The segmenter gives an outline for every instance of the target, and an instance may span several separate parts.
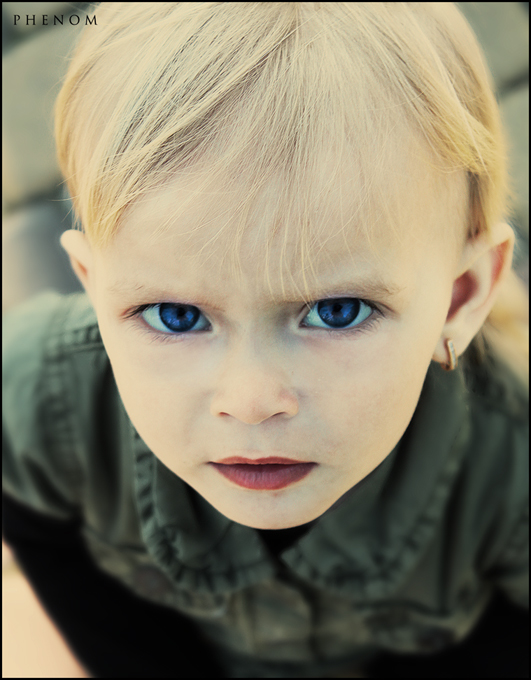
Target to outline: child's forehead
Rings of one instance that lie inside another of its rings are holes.
[[[325,256],[334,242],[378,255],[391,240],[401,242],[439,235],[447,240],[451,232],[464,232],[467,188],[464,173],[442,174],[415,150],[401,155],[391,168],[362,168],[354,155],[322,154],[311,170],[294,180],[284,172],[273,172],[256,182],[251,170],[219,177],[209,172],[208,164],[181,169],[162,185],[131,205],[122,218],[120,230],[137,240],[158,244],[162,250],[177,238],[181,247],[184,242],[189,252],[200,251],[204,255],[236,250],[236,242],[247,252],[281,249],[286,256],[297,259],[303,246],[316,261],[320,252]]]
[[[437,191],[426,169],[399,177],[395,183],[380,187],[376,197],[366,197],[367,184],[349,164],[333,168],[335,160],[329,157],[303,193],[306,205],[296,194],[286,206],[282,201],[285,177],[274,173],[251,201],[247,201],[251,188],[245,176],[224,182],[210,181],[209,175],[194,168],[176,174],[173,179],[130,207],[111,249],[120,270],[112,279],[122,289],[144,286],[153,291],[153,283],[172,293],[172,280],[189,287],[190,296],[198,289],[206,291],[238,280],[252,292],[269,290],[274,299],[300,299],[302,293],[349,281],[364,281],[367,300],[381,290],[407,287],[423,254],[440,248],[439,239],[433,239],[433,233],[450,227],[453,212],[441,209],[442,190]],[[363,219],[374,219],[372,224],[364,224]],[[455,219],[459,219],[459,210],[454,210]],[[454,188],[462,186],[462,182],[454,182]]]

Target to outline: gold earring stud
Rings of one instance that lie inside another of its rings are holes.
[[[446,339],[445,344],[451,361],[447,364],[442,364],[443,369],[447,371],[454,370],[457,366],[458,361],[456,355],[455,349],[453,343],[451,339]]]

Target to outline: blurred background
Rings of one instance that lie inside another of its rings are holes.
[[[2,2],[3,128],[2,133],[2,312],[47,288],[68,294],[81,288],[59,243],[61,233],[72,226],[71,202],[62,181],[55,155],[52,109],[68,64],[68,56],[85,23],[85,14],[97,13],[97,3],[35,2]],[[458,2],[460,7],[476,34],[483,48],[496,85],[496,94],[510,141],[510,169],[517,196],[512,225],[518,237],[514,268],[529,287],[529,2]],[[6,547],[3,544],[3,627],[2,677],[87,677],[66,649],[59,633],[54,630]],[[63,24],[54,25],[53,16],[63,17]],[[14,15],[21,16],[15,25]]]

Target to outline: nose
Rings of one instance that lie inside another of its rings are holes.
[[[287,371],[282,366],[280,361],[273,358],[271,351],[258,352],[257,347],[247,343],[245,347],[233,348],[225,357],[220,373],[216,390],[211,403],[211,413],[215,416],[231,417],[247,424],[259,424],[274,416],[294,417],[298,412],[299,406],[297,396]]]

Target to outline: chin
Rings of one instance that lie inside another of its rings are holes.
[[[279,530],[293,528],[310,522],[314,520],[322,514],[321,512],[305,513],[298,512],[288,513],[284,512],[280,513],[270,512],[265,511],[261,512],[253,513],[246,511],[233,511],[225,512],[221,507],[217,507],[218,511],[225,515],[229,519],[237,523],[254,529],[267,530]]]

